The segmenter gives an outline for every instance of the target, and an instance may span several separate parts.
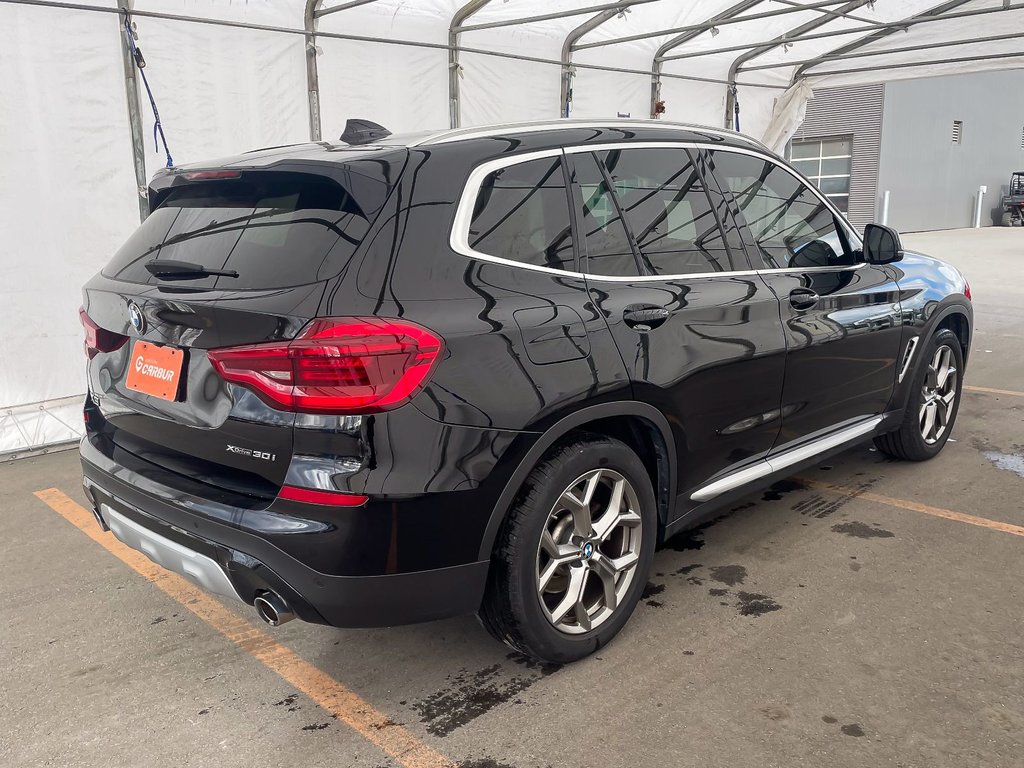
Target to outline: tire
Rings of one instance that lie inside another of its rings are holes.
[[[1011,213],[1007,211],[1002,213],[1001,220],[1001,226],[1013,226],[1013,217]]]
[[[950,329],[940,329],[932,337],[926,346],[915,370],[902,424],[896,431],[875,438],[875,447],[889,456],[904,460],[921,461],[933,458],[943,449],[953,428],[960,403],[964,363],[959,338]],[[927,416],[930,409],[933,416]]]
[[[488,586],[480,612],[481,621],[493,636],[517,651],[540,661],[561,664],[581,659],[607,644],[619,631],[635,609],[645,585],[656,545],[657,510],[649,475],[639,457],[623,443],[606,437],[582,436],[553,449],[531,473],[501,529],[494,549]],[[620,490],[622,502],[617,508],[614,526],[610,517],[615,488]],[[541,591],[541,579],[548,581]]]

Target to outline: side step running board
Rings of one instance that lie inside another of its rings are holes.
[[[817,455],[856,440],[873,432],[882,421],[884,417],[878,416],[818,439],[810,443],[762,460],[751,466],[735,472],[700,488],[690,495],[691,500],[697,502],[709,501],[715,497],[812,458]]]

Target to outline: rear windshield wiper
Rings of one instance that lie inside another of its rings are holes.
[[[211,276],[221,276],[235,278],[239,277],[239,272],[232,270],[209,269],[200,264],[182,261],[154,259],[146,263],[145,267],[152,275],[165,280],[183,280],[203,278]]]

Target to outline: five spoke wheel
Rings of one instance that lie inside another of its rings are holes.
[[[563,491],[549,513],[537,552],[537,589],[545,615],[556,629],[569,634],[580,634],[596,628],[613,614],[634,579],[639,560],[642,537],[642,521],[637,493],[625,476],[609,469],[595,469],[581,476]]]
[[[933,445],[945,434],[950,421],[957,393],[957,371],[952,351],[949,346],[943,345],[937,348],[928,366],[923,384],[922,403],[919,412],[919,425],[925,444]]]

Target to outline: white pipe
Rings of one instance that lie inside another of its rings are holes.
[[[884,190],[881,218],[881,225],[888,225],[889,206],[890,198],[890,190]]]
[[[987,191],[987,187],[983,185],[980,186],[976,200],[976,205],[974,215],[974,221],[973,228],[980,228],[981,224],[981,215],[984,196]]]

